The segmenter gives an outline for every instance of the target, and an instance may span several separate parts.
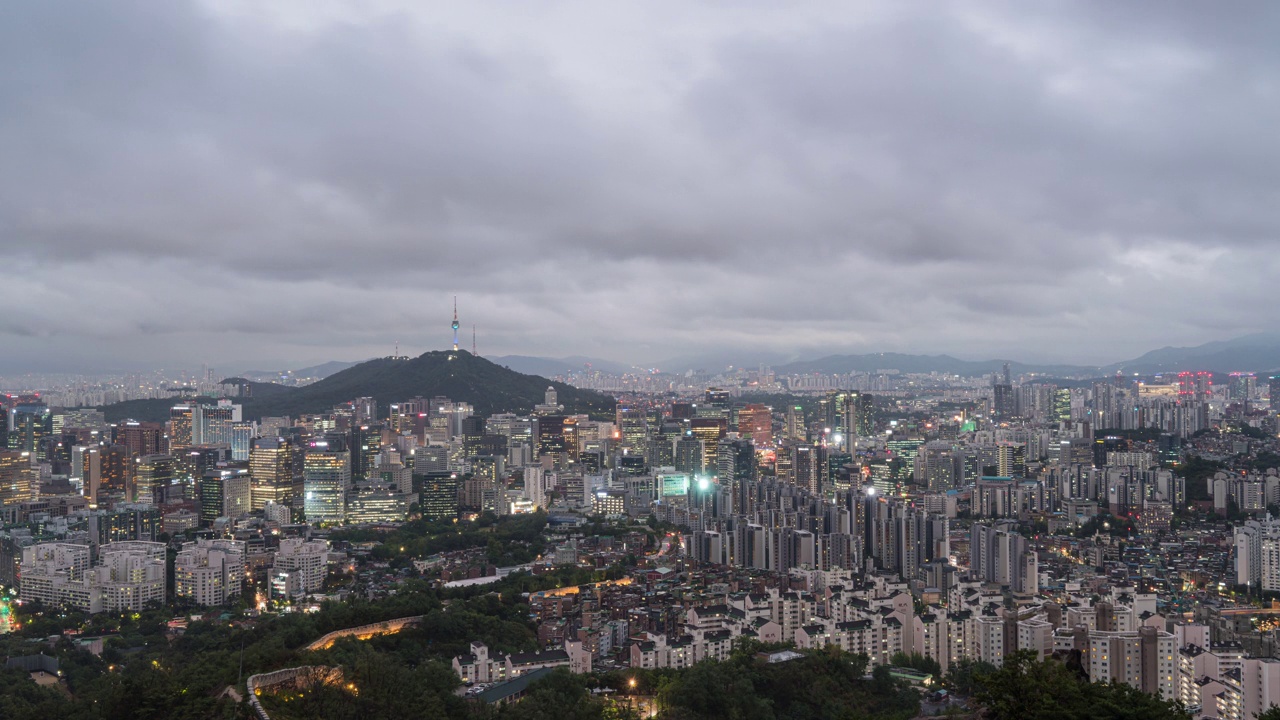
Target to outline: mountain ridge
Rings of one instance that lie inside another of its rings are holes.
[[[433,351],[414,358],[378,358],[361,363],[312,384],[296,388],[270,383],[248,382],[252,395],[239,399],[245,419],[325,412],[340,404],[361,397],[373,397],[378,404],[379,414],[384,414],[389,404],[417,397],[447,397],[456,402],[469,402],[481,416],[504,412],[528,413],[543,400],[547,387],[554,387],[567,414],[586,414],[596,417],[612,417],[616,402],[610,397],[538,376],[518,373],[460,349],[456,352]],[[173,399],[127,401],[103,407],[107,420],[112,421],[128,418],[157,421],[167,419]]]

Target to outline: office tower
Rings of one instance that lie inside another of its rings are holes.
[[[167,451],[171,453],[183,448],[189,447],[193,444],[193,409],[191,405],[185,404],[180,404],[172,407],[170,413]]]
[[[112,501],[131,501],[135,498],[134,467],[127,449],[119,445],[100,446],[99,454],[101,471],[101,478],[98,490],[99,499],[108,498]]]
[[[89,499],[90,505],[96,505],[102,482],[102,472],[101,451],[99,446],[74,445],[71,449],[71,478],[80,480],[82,495]]]
[[[197,501],[196,486],[207,470],[213,469],[228,462],[230,458],[230,445],[216,445],[214,446],[191,446],[174,455],[176,462],[174,489],[171,500],[185,499]]]
[[[231,431],[231,462],[243,462],[248,461],[253,439],[255,438],[255,429],[253,423],[241,421],[232,424]]]
[[[192,444],[206,446],[232,444],[232,428],[234,423],[240,420],[240,406],[231,404],[228,400],[220,400],[216,406],[197,404],[192,408]]]
[[[699,417],[690,420],[689,432],[703,443],[703,455],[702,460],[703,468],[708,472],[714,472],[718,466],[717,455],[716,455],[719,443],[727,434],[727,419],[719,418]]]
[[[129,420],[117,424],[114,431],[114,443],[123,446],[131,457],[139,457],[144,455],[159,454],[163,451],[164,427],[161,423],[141,422]]]
[[[44,441],[52,435],[52,415],[48,407],[42,404],[28,403],[18,403],[8,414],[8,426],[7,445],[10,451],[27,452],[39,462],[47,459],[47,443]]]
[[[538,449],[538,457],[550,457],[555,466],[564,467],[576,463],[578,450],[577,433],[577,418],[556,415],[537,418]]]
[[[34,500],[38,489],[36,474],[32,467],[30,453],[10,450],[0,452],[0,507]]]
[[[730,439],[720,441],[717,451],[717,475],[723,484],[727,484],[733,481],[741,481],[754,480],[756,476],[756,455],[754,446],[750,439]]]
[[[772,410],[769,406],[761,404],[749,404],[739,410],[737,427],[739,435],[752,441],[755,446],[763,448],[772,446],[773,437],[772,428]]]
[[[649,468],[674,467],[675,463],[674,437],[663,434],[659,434],[649,440],[647,449],[645,453],[645,463]]]
[[[699,474],[705,470],[705,449],[703,440],[689,431],[674,443],[674,466],[680,473]]]
[[[296,455],[293,443],[289,440],[277,437],[266,437],[255,440],[249,454],[249,469],[252,480],[252,503],[254,511],[261,509],[270,501],[286,507],[293,505],[296,487],[302,474],[302,468],[295,463]]]
[[[251,480],[248,471],[241,470],[207,469],[198,484],[199,520],[202,526],[207,527],[212,526],[217,519],[225,517],[234,519],[248,515],[252,509]]]
[[[136,490],[136,501],[158,507],[172,500],[182,500],[181,486],[176,484],[178,463],[172,455],[155,454],[137,458],[134,462],[134,483]]]
[[[462,432],[464,457],[469,458],[477,456],[481,441],[486,433],[486,422],[483,416],[471,416],[463,419],[462,424]]]
[[[454,473],[443,473],[426,476],[422,481],[420,497],[420,508],[424,518],[431,519],[449,519],[457,517],[459,504],[459,493],[462,482],[461,475]],[[535,470],[540,474],[542,469],[528,468],[525,473],[528,478],[528,470]]]
[[[154,542],[161,531],[161,511],[157,507],[121,503],[111,510],[100,510],[91,512],[86,519],[90,544],[96,546],[117,542],[137,540]]]
[[[803,441],[808,438],[805,428],[804,412],[802,406],[790,405],[787,409],[785,420],[784,436],[786,440],[797,441]]]
[[[616,424],[619,432],[622,448],[633,453],[642,453],[646,451],[648,439],[648,424],[643,409],[619,403],[616,412]]]
[[[304,502],[304,514],[307,522],[314,525],[342,524],[345,516],[346,495],[352,484],[350,465],[350,455],[341,439],[332,435],[322,440],[314,440],[308,443],[303,462]]]
[[[997,376],[992,377],[992,417],[997,421],[1008,421],[1014,416],[1015,396],[1012,385],[1008,380],[1009,374],[1007,363],[1004,374],[1005,382],[1001,382]]]
[[[375,422],[367,422],[351,426],[350,443],[353,481],[360,481],[376,475],[377,459],[382,450],[384,424]]]
[[[175,595],[202,606],[221,606],[241,594],[245,575],[245,542],[226,539],[203,539],[185,543],[177,554],[174,562]]]

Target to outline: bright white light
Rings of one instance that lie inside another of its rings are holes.
[[[868,486],[866,489],[867,496],[873,496],[876,494],[876,490],[874,486]]]

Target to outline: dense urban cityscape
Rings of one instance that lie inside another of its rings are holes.
[[[1196,371],[1052,379],[1003,367],[979,376],[897,371],[780,374],[770,369],[644,373],[646,387],[607,395],[503,368],[460,347],[455,313],[453,349],[416,356],[391,355],[292,385],[202,374],[124,388],[113,382],[7,388],[0,460],[0,619],[10,670],[56,691],[10,712],[55,707],[68,718],[79,703],[120,702],[157,683],[173,650],[193,641],[231,643],[217,668],[169,681],[194,684],[199,698],[153,697],[158,707],[223,716],[277,718],[368,712],[376,691],[360,687],[392,663],[429,669],[429,716],[478,716],[567,703],[594,717],[699,717],[698,668],[819,662],[824,651],[851,659],[847,691],[874,697],[875,718],[991,711],[997,671],[1024,685],[1037,663],[1156,702],[1155,715],[1251,720],[1280,702],[1280,376]],[[254,414],[277,402],[358,385],[375,371],[381,396],[363,395],[293,416]],[[596,387],[609,383],[597,373],[569,378]],[[471,396],[436,394],[460,386],[475,388]]]
[[[1268,309],[1280,263],[1280,4],[921,0],[695,3],[648,0],[441,3],[416,0],[65,0],[4,4],[0,19],[0,717],[9,720],[1280,720],[1280,324]]]

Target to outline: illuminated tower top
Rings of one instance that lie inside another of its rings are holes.
[[[454,311],[452,325],[451,325],[453,332],[453,349],[456,353],[459,345],[458,340],[458,335],[459,323],[457,314],[456,295],[454,298]]]

